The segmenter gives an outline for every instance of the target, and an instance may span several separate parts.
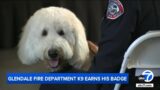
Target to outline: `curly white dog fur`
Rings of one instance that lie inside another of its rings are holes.
[[[88,43],[86,39],[85,30],[81,22],[76,16],[76,15],[67,9],[58,7],[50,7],[46,8],[43,8],[35,12],[33,16],[30,17],[23,29],[24,30],[22,34],[22,36],[19,43],[18,55],[23,64],[31,64],[36,62],[40,60],[45,61],[47,61],[49,67],[54,71],[60,70],[63,66],[67,63],[75,67],[81,69],[86,70],[88,69],[90,65],[90,61],[93,56],[90,53]]]

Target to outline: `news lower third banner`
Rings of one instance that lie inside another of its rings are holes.
[[[115,83],[124,84],[128,84],[128,74],[126,73],[121,74],[117,73],[7,73],[7,80],[8,84],[117,84]]]

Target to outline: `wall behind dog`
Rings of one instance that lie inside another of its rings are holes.
[[[37,10],[43,7],[54,6],[59,6],[67,8],[74,12],[80,19],[84,25],[86,29],[87,35],[88,40],[90,40],[96,43],[99,41],[100,35],[100,25],[103,13],[104,13],[105,5],[106,0],[5,0],[7,1],[4,0],[0,1],[0,28],[1,26],[0,33],[0,49],[8,49],[16,47],[20,37],[21,30],[24,25],[29,17]]]

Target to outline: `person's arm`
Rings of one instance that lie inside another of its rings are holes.
[[[132,40],[132,35],[136,28],[137,16],[136,0],[108,0],[108,4],[106,8],[106,13],[105,11],[104,16],[101,25],[101,39],[99,45],[99,50],[93,62],[90,72],[94,72],[113,73],[118,73],[123,59],[124,54],[130,44]],[[114,13],[112,16],[112,8],[110,12],[108,8],[114,7],[115,9],[116,7],[113,6],[114,4],[112,1],[117,1],[114,3],[117,5],[118,5],[122,4],[122,6],[118,6],[118,9],[121,9],[121,11],[121,12],[114,15]],[[122,10],[123,9],[124,9],[124,13]],[[114,19],[115,18],[117,19]]]

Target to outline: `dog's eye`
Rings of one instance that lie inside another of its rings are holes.
[[[61,37],[62,36],[64,35],[64,31],[63,30],[59,30],[58,33]]]
[[[42,32],[42,36],[47,36],[48,33],[46,29],[45,28]]]

